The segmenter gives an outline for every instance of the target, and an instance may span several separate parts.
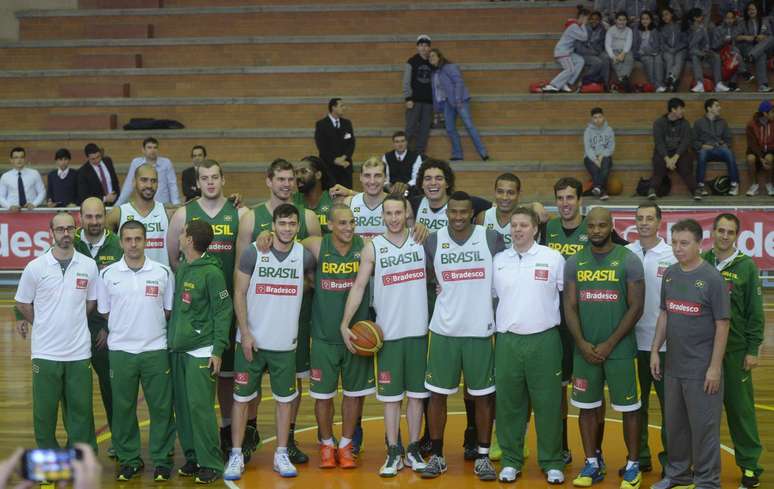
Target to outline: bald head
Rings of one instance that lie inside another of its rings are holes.
[[[147,164],[142,164],[137,168],[134,176],[135,180],[136,180],[144,176],[148,176],[157,177],[157,171],[153,165]]]
[[[600,207],[595,207],[587,214],[586,221],[589,240],[594,248],[598,248],[600,253],[611,246],[612,224],[612,218],[608,209]]]
[[[602,207],[593,207],[587,216],[587,220],[602,220],[607,222],[612,223],[612,219],[610,211],[606,208]]]
[[[81,205],[81,220],[82,226],[87,236],[91,238],[98,239],[104,234],[105,226],[105,207],[103,203],[99,198],[92,197],[83,201]]]

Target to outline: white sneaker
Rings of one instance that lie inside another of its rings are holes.
[[[656,93],[663,93],[667,91],[666,87],[662,86],[660,86],[656,89]]]
[[[397,475],[399,471],[403,469],[404,466],[400,448],[396,447],[389,447],[387,456],[385,462],[381,467],[379,473],[380,477],[393,477]]]
[[[572,93],[575,91],[568,85],[566,85],[560,90],[566,93]]]
[[[718,92],[727,92],[731,89],[722,82],[718,82],[715,87],[715,91]]]
[[[233,451],[231,452],[222,477],[226,480],[240,480],[241,476],[244,471],[244,459],[240,449],[238,453]]]
[[[770,183],[766,183],[766,188],[768,196],[774,196],[774,184]]]
[[[739,192],[739,184],[737,183],[732,183],[728,194],[731,196],[737,196]]]
[[[549,484],[563,484],[565,479],[564,478],[564,473],[560,470],[555,469],[551,469],[546,472],[546,479]]]
[[[275,451],[273,465],[273,470],[281,475],[279,476],[289,478],[297,476],[297,470],[290,460],[287,452],[285,451],[283,452]]]
[[[703,93],[704,91],[704,87],[702,82],[697,82],[695,85],[690,91],[694,93]]]
[[[544,86],[541,91],[544,93],[558,93],[559,91],[559,89],[549,84],[548,84]]]
[[[521,475],[520,471],[512,467],[503,467],[500,472],[498,477],[499,481],[504,482],[513,482]]]
[[[754,184],[750,186],[750,187],[746,193],[747,196],[754,196],[758,194],[759,190],[759,184],[755,183]]]

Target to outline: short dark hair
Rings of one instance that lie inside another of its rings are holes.
[[[576,18],[580,18],[582,16],[590,16],[592,12],[588,9],[578,4],[576,14]]]
[[[598,17],[601,19],[602,17],[602,13],[596,9],[589,14],[589,17],[597,16]]]
[[[272,179],[277,172],[287,170],[294,171],[292,164],[286,160],[281,158],[277,158],[271,162],[267,174],[268,178]]]
[[[696,220],[692,219],[686,219],[678,221],[674,226],[673,224],[671,231],[673,235],[676,232],[683,232],[685,231],[690,232],[698,243],[701,243],[703,236],[703,230],[700,224]]]
[[[405,211],[408,207],[408,201],[401,195],[392,193],[387,195],[383,201],[382,205],[388,201],[392,201],[399,202],[403,204]]]
[[[124,230],[141,229],[142,231],[143,238],[146,238],[146,228],[144,224],[137,220],[128,220],[120,226],[119,233],[119,238],[122,239],[123,237]]]
[[[455,191],[450,195],[449,200],[460,201],[466,201],[470,203],[472,208],[473,202],[472,198],[467,192],[461,191]]]
[[[654,208],[655,210],[657,219],[661,220],[662,216],[662,211],[660,207],[656,203],[652,202],[647,202],[640,204],[637,209],[638,210],[643,209]]]
[[[88,157],[90,154],[101,153],[101,151],[98,145],[94,143],[89,143],[85,145],[84,150],[84,154]]]
[[[603,109],[600,107],[595,107],[590,110],[590,115],[593,116],[597,114],[602,114],[604,115]]]
[[[208,169],[213,167],[217,167],[219,171],[220,176],[223,177],[223,170],[221,165],[218,161],[211,159],[206,159],[201,162],[200,167],[201,168]]]
[[[197,149],[201,149],[205,157],[207,157],[207,152],[206,148],[202,145],[194,145],[191,150],[191,154],[193,155],[193,151]]]
[[[193,240],[193,246],[196,251],[200,253],[206,252],[214,237],[214,233],[211,225],[203,220],[195,219],[186,224],[185,231],[185,235],[191,237]]]
[[[624,17],[628,19],[628,16],[626,12],[622,10],[620,10],[615,13],[615,17],[613,17],[617,20],[618,18],[623,16]]]
[[[521,192],[521,182],[518,176],[517,176],[512,173],[508,172],[500,175],[496,178],[495,183],[495,189],[500,181],[505,181],[512,182],[516,184],[517,192]]]
[[[675,97],[668,99],[667,106],[667,111],[670,112],[675,109],[681,107],[685,107],[685,103],[682,99]]]
[[[719,103],[719,100],[714,98],[708,98],[704,103],[704,107],[706,113],[715,103]]]
[[[10,150],[9,157],[13,157],[13,154],[19,152],[26,156],[26,150],[22,147],[17,146]]]
[[[530,220],[535,227],[539,227],[539,218],[533,209],[528,207],[522,206],[518,207],[512,212],[511,217],[515,215],[524,215],[528,216]]]
[[[555,197],[557,196],[557,192],[563,190],[567,188],[573,188],[575,191],[578,198],[582,197],[582,183],[575,178],[571,177],[563,177],[558,180],[555,184],[553,188]]]
[[[57,150],[54,157],[55,160],[64,159],[71,160],[72,158],[71,154],[69,150],[65,148],[60,148],[62,149]]]
[[[406,133],[403,131],[395,131],[392,136],[392,140],[393,140],[399,137],[406,137]]]
[[[142,145],[143,149],[147,144],[151,143],[155,144],[159,147],[159,143],[157,139],[153,137],[148,137],[143,140]]]
[[[329,100],[328,105],[328,112],[330,113],[335,106],[343,99],[339,97],[334,97]]]
[[[444,174],[445,179],[448,187],[446,192],[450,194],[454,191],[455,179],[455,175],[448,162],[431,158],[428,158],[423,161],[418,171],[417,178],[417,185],[421,187],[425,172],[428,170],[433,168],[441,170]]]
[[[731,213],[721,213],[714,219],[713,224],[713,230],[716,229],[720,220],[723,219],[731,221],[735,224],[737,233],[739,232],[741,224],[739,218],[735,215]]]
[[[297,219],[300,223],[300,214],[298,209],[295,205],[288,203],[283,203],[274,209],[272,219],[275,223],[278,219],[292,216],[296,216]]]

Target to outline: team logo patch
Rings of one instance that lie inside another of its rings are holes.
[[[657,270],[657,277],[659,278],[663,277],[664,274],[667,268],[666,266],[659,266]]]
[[[267,256],[263,256],[262,258],[261,256],[261,261],[264,262],[269,262],[269,257]]]
[[[616,267],[621,263],[617,260],[615,260],[611,262],[611,265],[612,267]]]
[[[322,381],[322,370],[317,368],[312,368],[310,372],[310,379],[313,381],[318,382]]]
[[[444,249],[448,249],[449,248],[449,244],[447,243],[442,243],[441,247]]]
[[[76,278],[76,289],[86,289],[88,285],[88,279],[82,278]]]
[[[535,269],[534,274],[534,280],[543,281],[548,281],[549,275],[549,270],[545,269]]]
[[[232,221],[232,217],[231,215],[228,215],[224,216],[224,221]]]
[[[181,296],[182,303],[191,304],[192,298],[190,292],[186,291],[184,291]]]
[[[696,288],[702,289],[704,286],[705,285],[704,281],[700,280],[697,280],[695,283]]]
[[[588,386],[588,381],[587,379],[579,378],[573,378],[573,389],[576,391],[580,392],[584,392],[587,390]]]
[[[382,247],[384,248],[380,248],[380,253],[386,253],[388,252],[388,248],[386,247]]]
[[[588,240],[588,236],[585,234],[583,234],[579,236],[578,240],[581,242],[587,242]]]
[[[152,297],[158,297],[159,295],[159,286],[157,285],[146,285],[145,290],[145,296]]]
[[[244,385],[248,384],[249,378],[249,374],[246,372],[236,372],[234,375],[234,380],[235,384]]]
[[[693,302],[688,301],[670,300],[672,299],[666,301],[667,311],[672,313],[690,316],[697,316],[701,315],[702,308],[701,304]]]
[[[229,297],[229,293],[227,290],[223,290],[219,292],[219,298],[222,300],[224,300]]]
[[[378,373],[378,383],[381,384],[390,384],[391,382],[391,372],[387,371],[383,371]]]
[[[353,213],[359,213],[360,211],[360,207],[357,207],[353,208]]]

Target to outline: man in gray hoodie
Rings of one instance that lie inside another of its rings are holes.
[[[615,148],[615,138],[613,130],[607,124],[602,108],[596,107],[591,109],[591,120],[584,132],[584,146],[585,150],[584,163],[592,178],[592,193],[602,200],[608,200],[606,189],[607,181],[612,165],[612,158]]]
[[[585,72],[584,79],[602,80],[606,90],[609,85],[610,67],[610,59],[606,54],[604,45],[605,41],[606,29],[602,21],[602,14],[597,11],[593,11],[589,17],[589,21],[586,25],[586,29],[588,37],[587,41],[575,41],[575,53],[579,55],[583,58],[585,65]]]

